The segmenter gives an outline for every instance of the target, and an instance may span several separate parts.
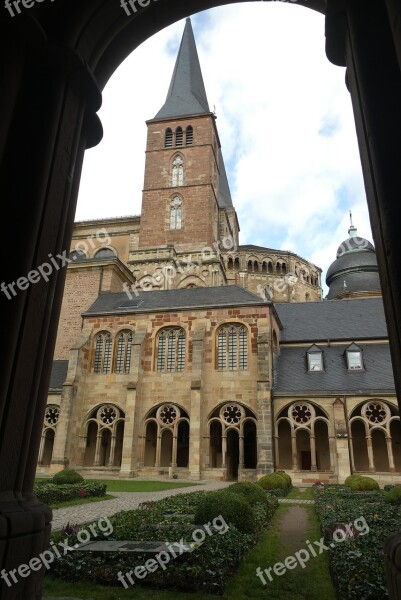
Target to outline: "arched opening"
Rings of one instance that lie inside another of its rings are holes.
[[[54,441],[55,437],[55,433],[54,429],[48,429],[44,434],[45,437],[42,464],[44,466],[50,466],[53,452]]]
[[[248,272],[253,272],[253,264],[252,260],[249,260],[248,263],[247,268]]]
[[[234,266],[233,259],[230,257],[228,260],[227,266],[228,270],[233,270]]]
[[[354,465],[356,471],[369,471],[369,463],[367,445],[365,424],[361,421],[357,420],[351,423],[352,442]]]
[[[256,424],[249,420],[244,423],[243,436],[244,434],[244,469],[256,469],[257,463],[257,431]]]
[[[178,425],[177,448],[177,467],[188,467],[189,461],[189,423],[186,421],[181,421]]]
[[[172,462],[173,438],[173,432],[170,430],[163,430],[161,438],[161,444],[160,467],[170,467]]]
[[[259,270],[259,265],[258,261],[254,261],[254,266],[253,264],[254,269],[253,267],[254,272],[258,272]]]
[[[235,270],[240,270],[240,262],[238,256],[236,259],[235,257],[234,266]]]
[[[219,422],[213,421],[210,426],[210,468],[218,468],[222,466],[222,424]]]
[[[311,451],[310,436],[309,432],[304,429],[298,429],[296,434],[298,461],[299,468],[302,470],[311,470],[312,466],[311,459]]]
[[[315,433],[316,453],[317,471],[329,471],[331,468],[330,452],[328,430],[328,424],[320,419],[315,422]]]
[[[109,464],[111,447],[111,431],[108,429],[104,429],[101,433],[101,444],[99,462],[99,466],[106,466]]]
[[[389,472],[389,461],[386,441],[385,432],[376,428],[371,431],[372,438],[373,456],[375,471],[384,472]]]
[[[84,457],[84,466],[91,466],[94,464],[96,447],[97,439],[98,425],[94,422],[90,422],[87,430],[86,445]]]
[[[399,419],[393,420],[390,424],[390,430],[392,441],[392,449],[394,460],[395,469],[397,472],[401,472],[401,425]]]
[[[289,422],[282,420],[278,425],[278,452],[276,458],[276,467],[282,469],[287,470],[291,470],[293,465],[292,454],[292,450],[291,427]]]
[[[273,273],[273,266],[272,262],[269,261],[268,264],[268,273]]]
[[[239,454],[239,438],[238,431],[233,429],[227,430],[227,451],[226,455],[227,477],[228,480],[234,480],[238,478]]]
[[[154,467],[156,460],[157,431],[157,425],[154,421],[150,421],[146,427],[144,462],[144,467]]]
[[[267,273],[267,265],[266,261],[263,261],[262,264],[262,273]]]
[[[116,433],[116,444],[114,462],[114,466],[121,466],[122,460],[122,455],[124,435],[124,427],[125,425],[123,421],[121,421],[117,424]]]

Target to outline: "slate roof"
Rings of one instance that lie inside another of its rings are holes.
[[[189,17],[187,20],[168,93],[165,103],[153,120],[163,119],[210,113],[207,97],[202,74],[195,41],[192,26]]]
[[[322,394],[373,394],[394,393],[395,389],[389,345],[385,343],[359,345],[363,352],[363,359],[365,370],[348,371],[344,354],[347,345],[322,347],[324,360],[324,372],[307,372],[306,353],[308,348],[298,346],[281,348],[279,357],[276,359],[273,390],[275,394],[305,395],[309,393]],[[340,304],[344,301],[336,301]]]
[[[69,360],[55,360],[53,362],[49,388],[50,391],[61,391],[67,375],[68,365]]]
[[[219,164],[220,168],[219,189],[219,204],[220,208],[229,208],[233,207],[232,199],[228,181],[227,175],[221,150],[219,150]]]
[[[267,306],[271,303],[237,285],[215,287],[178,289],[163,291],[138,291],[138,296],[131,292],[132,299],[124,292],[118,293],[102,292],[92,306],[85,312],[84,316],[107,314],[148,313],[164,311],[188,310],[202,308],[246,306]]]
[[[365,298],[361,299],[339,300],[328,300],[320,302],[294,303],[284,303],[275,305],[276,310],[283,325],[283,330],[281,336],[281,343],[310,341],[312,345],[320,341],[378,339],[387,339],[388,335],[383,306],[382,298]]]

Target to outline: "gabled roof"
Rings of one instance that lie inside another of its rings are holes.
[[[49,386],[49,391],[61,391],[67,375],[68,367],[68,360],[54,360],[53,362],[51,376]]]
[[[179,289],[162,291],[137,291],[137,296],[131,291],[132,300],[125,291],[121,293],[102,292],[94,303],[83,315],[87,316],[105,314],[125,314],[146,313],[197,309],[218,307],[254,306],[267,306],[271,303],[237,285],[212,287]]]
[[[186,24],[168,93],[165,104],[156,115],[153,120],[173,118],[210,113],[207,97],[202,74],[195,41],[190,18],[187,18]]]
[[[362,299],[338,300],[330,300],[319,302],[293,303],[284,303],[276,304],[276,310],[284,327],[281,336],[281,343],[292,342],[307,342],[316,343],[329,340],[350,340],[348,341],[367,339],[386,339],[388,335],[384,312],[382,298],[364,298]]]
[[[359,348],[363,351],[364,369],[352,371],[348,370],[344,353],[346,346],[342,345],[321,348],[324,356],[324,371],[308,372],[305,359],[307,348],[298,346],[281,348],[280,354],[275,361],[275,372],[273,390],[274,394],[292,395],[323,394],[374,394],[395,393],[395,388],[389,344],[385,343],[361,344]],[[336,301],[340,304],[344,301]]]

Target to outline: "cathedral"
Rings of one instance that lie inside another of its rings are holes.
[[[191,479],[254,480],[279,468],[288,472],[296,483],[321,481],[342,482],[350,473],[368,473],[384,484],[396,481],[401,471],[401,430],[375,251],[370,241],[359,237],[353,223],[326,275],[329,294],[322,299],[321,269],[295,253],[239,243],[240,227],[229,188],[215,117],[209,107],[190,19],[187,20],[165,104],[147,124],[148,131],[141,215],[75,223],[38,463],[38,474],[52,474],[68,466],[88,475],[130,477],[168,477]]]

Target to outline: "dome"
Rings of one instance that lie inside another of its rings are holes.
[[[329,292],[326,299],[333,299],[352,294],[359,295],[366,293],[371,296],[374,293],[380,293],[380,284],[376,254],[373,244],[364,238],[356,237],[357,230],[351,225],[349,232],[350,237],[342,242],[337,251],[336,259],[329,268],[326,275],[326,283],[329,287]]]

